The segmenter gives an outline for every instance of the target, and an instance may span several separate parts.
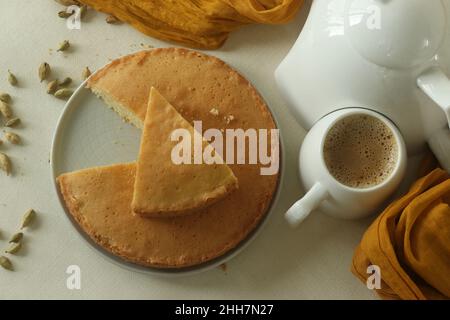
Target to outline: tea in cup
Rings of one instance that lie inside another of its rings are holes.
[[[374,111],[361,108],[349,108],[336,111],[326,116],[317,122],[306,136],[300,151],[299,161],[301,182],[305,188],[309,190],[304,197],[295,203],[286,214],[286,218],[291,225],[296,226],[302,222],[313,210],[317,209],[334,216],[347,219],[361,218],[371,214],[396,190],[405,175],[407,158],[406,148],[400,132],[390,120]]]

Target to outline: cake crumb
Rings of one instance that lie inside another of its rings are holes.
[[[224,263],[219,266],[219,267],[222,271],[226,273],[227,271],[227,265],[228,264]]]
[[[215,116],[219,116],[219,110],[217,108],[213,108],[209,111],[210,113],[211,114]]]
[[[233,115],[228,115],[224,117],[224,121],[225,120],[227,124],[229,124],[236,119],[235,118]]]

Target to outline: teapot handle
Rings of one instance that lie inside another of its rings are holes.
[[[434,67],[427,70],[418,77],[417,82],[418,85],[435,103],[441,107],[446,115],[449,126],[450,128],[450,80],[442,70],[438,68]]]
[[[432,67],[421,74],[417,80],[417,84],[428,97],[434,101],[437,105],[441,107],[447,117],[447,121],[450,129],[450,80],[440,68]],[[450,130],[443,128],[435,128],[438,130],[429,138],[428,143],[430,147],[442,166],[450,173]]]

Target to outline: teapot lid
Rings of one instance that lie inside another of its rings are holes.
[[[353,0],[347,1],[346,13],[345,32],[355,50],[366,59],[378,65],[390,68],[411,68],[433,59],[443,42],[446,32],[447,25],[446,8],[441,0]]]

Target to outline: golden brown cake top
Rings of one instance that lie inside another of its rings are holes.
[[[133,214],[130,204],[132,200],[135,175],[135,164],[121,164],[106,167],[85,169],[77,172],[61,175],[58,179],[59,186],[69,212],[89,236],[98,244],[112,253],[126,260],[145,266],[177,268],[196,265],[218,257],[234,247],[253,229],[261,214],[265,204],[270,198],[272,194],[260,194],[256,202],[248,200],[243,202],[225,200],[214,204],[204,211],[187,216],[170,218],[146,218]]]
[[[192,120],[203,120],[203,129],[216,128],[275,128],[275,124],[268,108],[256,89],[241,75],[220,59],[194,51],[180,48],[162,48],[138,52],[115,60],[105,67],[96,72],[89,80],[87,86],[92,89],[103,92],[111,97],[139,118],[142,123],[146,114],[150,89],[154,87],[173,105],[182,116],[192,124]],[[214,108],[219,112],[218,116],[210,112]],[[232,115],[233,120],[227,123]]]
[[[203,162],[198,164],[194,164],[194,142],[196,138],[201,142],[204,150],[209,147],[209,143],[202,139],[201,134],[195,131],[191,124],[182,117],[176,110],[156,89],[152,87],[142,135],[140,151],[137,163],[137,169],[132,208],[134,212],[149,217],[164,217],[189,214],[193,211],[207,206],[223,198],[238,188],[238,181],[229,167],[225,164],[207,164]],[[184,146],[183,141],[173,140],[171,135],[178,130],[185,130],[186,136],[182,136],[189,144],[189,148],[177,150],[177,146]],[[173,152],[189,154],[187,163],[175,163],[179,160],[173,158]]]
[[[135,165],[120,165],[111,167],[90,169],[61,176],[59,182],[68,209],[87,233],[100,245],[125,259],[147,266],[170,267],[183,267],[195,265],[211,260],[233,249],[253,231],[269,209],[277,187],[279,174],[263,176],[260,169],[266,165],[259,164],[229,165],[239,182],[239,189],[222,200],[191,215],[167,219],[143,218],[132,214],[131,209],[135,171]],[[273,118],[262,98],[248,81],[219,59],[184,49],[167,48],[141,52],[116,60],[93,75],[89,82],[91,89],[109,96],[121,103],[123,107],[144,122],[150,89],[154,86],[177,110],[187,121],[202,120],[204,130],[211,128],[224,129],[276,129]]]

